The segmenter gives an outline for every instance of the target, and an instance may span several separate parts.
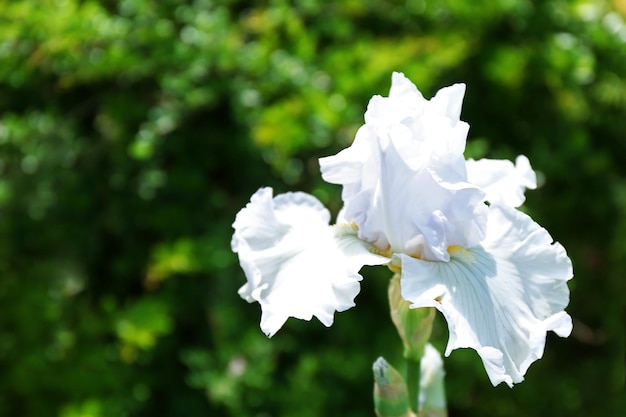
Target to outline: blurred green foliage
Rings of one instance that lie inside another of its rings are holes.
[[[391,71],[403,71],[429,97],[440,87],[456,82],[468,83],[463,117],[471,126],[467,155],[475,157],[510,158],[524,152],[546,182],[539,190],[528,193],[526,209],[568,249],[575,267],[569,311],[574,319],[574,334],[567,339],[549,336],[544,358],[533,365],[520,386],[492,388],[474,351],[456,350],[446,361],[450,416],[616,416],[624,411],[624,305],[626,261],[626,1],[441,0],[254,1],[166,0],[4,0],[0,2],[0,366],[0,416],[102,417],[107,416],[373,416],[371,364],[379,354],[399,364],[402,347],[388,316],[386,292],[390,271],[368,268],[356,308],[340,314],[331,328],[291,319],[271,341],[259,331],[259,305],[247,305],[235,292],[245,279],[229,246],[233,217],[259,186],[312,192],[336,212],[340,205],[340,189],[321,182],[317,160],[350,144],[371,95],[388,93]],[[437,319],[433,342],[442,349],[448,336],[444,321]]]

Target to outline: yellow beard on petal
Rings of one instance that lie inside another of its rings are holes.
[[[474,254],[469,250],[462,246],[458,245],[450,245],[447,250],[451,257],[452,258],[456,258],[468,263],[473,263],[476,259]]]
[[[354,221],[349,221],[351,222],[344,222],[335,224],[334,226],[337,231],[338,235],[356,234],[354,233],[359,231],[359,229],[357,225]]]

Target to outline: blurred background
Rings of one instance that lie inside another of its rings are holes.
[[[388,316],[386,288],[390,274],[385,268],[367,268],[357,307],[337,315],[333,327],[290,319],[272,340],[259,330],[260,308],[240,299],[236,291],[246,280],[230,247],[233,217],[260,186],[273,186],[276,193],[297,189],[313,193],[335,213],[340,207],[340,188],[321,181],[317,159],[350,145],[371,95],[388,93],[392,71],[403,71],[429,98],[442,86],[465,81],[467,90],[462,117],[471,126],[466,156],[512,159],[525,153],[539,174],[542,187],[527,194],[526,211],[566,247],[574,263],[575,279],[570,282],[574,334],[565,340],[549,334],[544,358],[532,365],[521,385],[492,387],[474,350],[456,350],[445,361],[450,416],[618,416],[624,411],[624,307],[626,259],[626,1],[441,0],[255,1],[165,0],[0,0],[0,415],[36,417],[177,416],[258,417],[373,416],[371,364],[380,354],[401,369],[401,345]],[[442,350],[448,338],[445,323],[439,316],[432,342]]]

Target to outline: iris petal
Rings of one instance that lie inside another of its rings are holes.
[[[477,161],[471,159],[466,161],[468,181],[482,188],[486,194],[486,200],[493,204],[504,204],[514,207],[518,207],[524,203],[525,199],[524,193],[525,189],[535,189],[537,185],[536,176],[530,165],[527,157],[523,155],[519,155],[516,159],[515,166],[511,161],[505,160],[482,159]]]
[[[250,302],[258,301],[262,308],[261,328],[270,337],[278,331],[289,317],[308,320],[315,316],[327,327],[333,323],[334,312],[347,310],[354,305],[354,299],[359,292],[361,277],[358,272],[362,265],[385,264],[389,259],[374,254],[369,244],[356,239],[356,230],[349,226],[342,228],[328,225],[330,214],[315,197],[301,192],[283,194],[272,198],[272,189],[263,187],[253,195],[249,204],[239,212],[233,225],[235,231],[232,241],[232,250],[238,253],[241,266],[247,276],[247,282],[239,290],[240,296]]]
[[[419,91],[403,74],[394,73],[389,97],[374,96],[370,102],[365,117],[366,124],[360,128],[352,146],[333,156],[320,159],[322,177],[329,182],[343,185],[342,197],[345,205],[345,217],[358,225],[360,237],[373,244],[382,252],[400,252],[426,259],[448,261],[446,249],[450,245],[475,245],[484,237],[485,207],[482,203],[484,194],[480,189],[466,181],[466,167],[463,155],[468,125],[459,119],[465,88],[464,84],[457,84],[440,90],[430,101],[425,99]]]
[[[485,214],[487,207],[481,203],[484,194],[477,188],[466,182],[445,182],[426,167],[418,170],[412,169],[406,164],[393,141],[382,141],[374,144],[378,148],[370,150],[376,173],[375,185],[360,192],[346,205],[346,218],[354,220],[359,227],[359,236],[377,247],[382,251],[388,250],[426,259],[447,261],[449,257],[446,250],[449,245],[465,245],[470,246],[478,243],[484,236]]]
[[[450,262],[428,262],[401,255],[402,267],[402,295],[412,303],[412,307],[435,307],[443,313],[448,323],[450,336],[446,351],[446,357],[454,348],[474,348],[482,358],[485,368],[493,385],[505,382],[510,386],[521,381],[530,364],[542,356],[545,344],[546,332],[550,330],[565,338],[571,331],[571,318],[563,311],[569,301],[569,291],[566,283],[573,275],[571,262],[560,244],[554,243],[548,232],[523,213],[506,206],[490,206],[486,237],[480,245],[469,249],[452,248]]]

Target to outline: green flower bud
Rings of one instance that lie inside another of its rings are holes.
[[[401,374],[392,367],[384,358],[379,357],[373,365],[374,382],[374,398],[375,412],[377,417],[416,417],[410,410],[407,388],[404,379]]]
[[[419,405],[419,417],[447,417],[447,410],[445,394],[443,361],[440,354],[431,344],[427,344],[421,362],[420,369],[421,373],[420,380]]]
[[[389,291],[389,298],[391,317],[402,341],[404,348],[404,356],[407,360],[411,360],[419,363],[423,355],[424,348],[430,337],[435,316],[435,309],[431,307],[427,308],[419,308],[413,309],[409,308],[410,302],[406,301],[401,295],[400,282],[400,275],[396,273],[390,282]]]

